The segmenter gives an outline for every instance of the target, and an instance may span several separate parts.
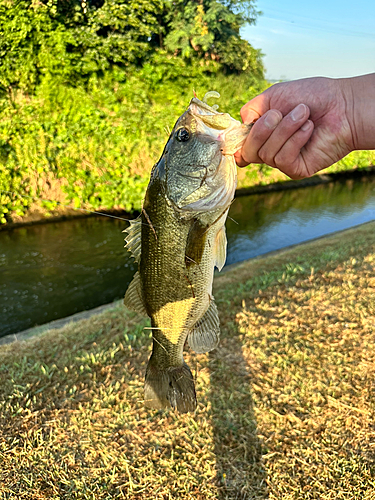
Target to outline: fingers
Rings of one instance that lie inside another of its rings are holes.
[[[268,111],[270,110],[269,97],[268,93],[266,90],[265,92],[257,96],[251,100],[243,106],[240,112],[242,121],[245,123],[251,123],[258,119]]]
[[[310,138],[314,129],[314,125],[311,120],[307,120],[298,131],[295,132],[285,143],[274,158],[274,166],[293,179],[298,179],[308,177],[314,173],[309,166],[305,162],[301,153],[301,150]]]
[[[276,167],[276,162],[275,158],[278,153],[292,136],[296,132],[299,130],[309,117],[310,111],[308,107],[304,104],[299,104],[288,114],[287,114],[277,126],[266,142],[262,145],[258,151],[258,155],[264,163],[266,163],[271,166]]]
[[[251,163],[263,163],[263,161],[258,154],[259,149],[264,145],[283,118],[281,112],[277,110],[269,110],[254,124],[244,144],[240,153],[240,157],[238,157],[238,162],[239,166],[245,166]]]
[[[266,112],[253,126],[250,133],[245,142],[242,149],[236,156],[236,160],[239,166],[244,166],[250,163],[265,163],[284,171],[288,164],[295,162],[300,150],[309,139],[313,131],[313,123],[308,119],[310,112],[309,108],[304,104],[300,104],[283,118],[280,111],[272,109]],[[307,123],[306,127],[300,128]]]

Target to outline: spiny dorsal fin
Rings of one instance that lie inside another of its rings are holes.
[[[208,309],[201,319],[196,324],[188,336],[188,342],[191,348],[197,353],[203,353],[208,352],[216,348],[219,343],[220,331],[220,326],[217,308],[213,299],[212,298]]]
[[[227,241],[226,235],[225,226],[222,227],[217,234],[215,239],[214,246],[214,264],[220,272],[223,267],[225,263],[226,259]]]
[[[148,314],[145,307],[142,296],[142,291],[141,286],[140,275],[138,271],[135,274],[133,279],[129,285],[124,298],[124,303],[129,309],[147,316]]]
[[[126,243],[125,247],[131,252],[136,262],[139,262],[141,257],[141,225],[142,227],[141,217],[139,216],[138,218],[133,220],[129,220],[129,227],[123,232],[126,232],[128,236],[125,239]]]

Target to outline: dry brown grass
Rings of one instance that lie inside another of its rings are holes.
[[[375,427],[374,423],[375,327],[375,222],[349,231],[264,258],[245,263],[216,279],[215,292],[222,323],[222,341],[220,347],[208,355],[187,354],[186,359],[196,374],[199,405],[195,414],[179,415],[171,411],[144,410],[142,399],[143,376],[150,348],[149,330],[143,330],[146,321],[121,307],[28,341],[1,347],[0,353],[0,404],[1,408],[0,447],[0,499],[75,499],[251,499],[344,499],[373,500],[375,496]]]

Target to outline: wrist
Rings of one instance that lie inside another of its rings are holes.
[[[375,149],[375,73],[357,77],[340,79],[339,83],[346,105],[346,115],[351,130],[352,140],[352,149],[356,150]]]

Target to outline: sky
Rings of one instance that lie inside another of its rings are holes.
[[[264,13],[258,18],[255,26],[246,26],[241,32],[242,36],[250,42],[254,48],[259,48],[263,53],[267,80],[281,80],[295,79],[313,76],[348,77],[375,72],[375,0],[309,0],[305,1],[283,0],[256,0],[256,8]]]

